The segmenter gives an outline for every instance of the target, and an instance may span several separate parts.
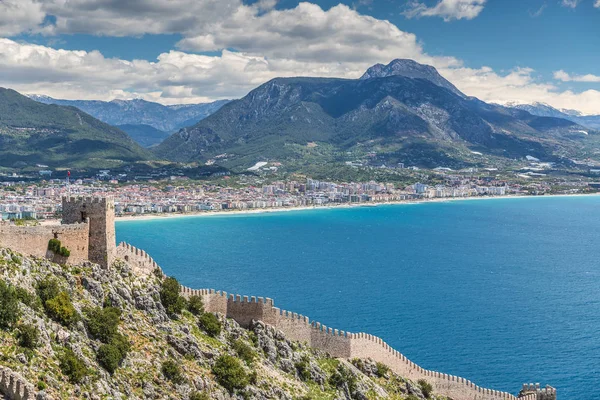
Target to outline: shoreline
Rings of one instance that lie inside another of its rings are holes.
[[[115,222],[147,221],[165,219],[188,218],[192,218],[216,216],[232,216],[299,211],[316,210],[339,209],[366,207],[373,207],[399,205],[413,205],[435,203],[466,201],[491,200],[506,199],[531,199],[536,198],[569,197],[600,196],[600,193],[587,193],[583,194],[562,194],[535,196],[536,195],[516,195],[469,197],[453,198],[439,198],[415,200],[404,200],[388,202],[378,202],[358,203],[316,206],[281,207],[254,209],[234,210],[226,211],[222,210],[210,211],[202,211],[186,213],[168,213],[119,216],[115,216]]]

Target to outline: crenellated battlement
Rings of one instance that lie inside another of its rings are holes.
[[[536,390],[532,393],[525,391],[525,385],[519,397],[509,393],[481,387],[464,378],[424,369],[378,337],[367,333],[353,333],[328,327],[317,321],[311,321],[309,317],[275,307],[274,301],[270,298],[233,294],[212,289],[193,289],[182,285],[181,292],[184,297],[201,296],[207,312],[220,313],[238,322],[242,327],[249,328],[253,322],[259,320],[283,332],[288,339],[305,343],[314,348],[325,351],[333,357],[351,359],[356,358],[365,359],[369,358],[387,365],[393,371],[401,376],[414,380],[424,379],[431,383],[436,393],[458,400],[556,400],[556,390],[549,386],[543,389],[538,386],[527,386],[527,390]],[[146,276],[161,268],[146,252],[126,243],[120,243],[117,249],[117,255],[129,263],[137,274]]]
[[[6,367],[0,366],[0,393],[10,400],[34,400],[36,397],[36,393],[33,386],[17,373]]]
[[[110,196],[99,197],[95,196],[79,197],[72,196],[68,197],[63,195],[62,200],[63,204],[67,203],[68,204],[78,204],[76,205],[85,204],[95,204],[104,205],[112,203],[114,204],[114,198]]]
[[[548,386],[532,395],[523,393],[519,398],[509,393],[481,387],[464,378],[422,368],[377,336],[366,333],[353,333],[332,328],[316,321],[311,321],[309,317],[275,307],[272,299],[267,298],[241,295],[207,289],[193,289],[182,286],[182,294],[187,297],[194,295],[201,296],[207,312],[219,312],[235,320],[242,326],[248,328],[254,320],[260,320],[282,331],[289,339],[306,343],[312,347],[325,351],[335,357],[351,359],[356,358],[369,358],[387,365],[395,372],[404,377],[415,380],[424,379],[431,383],[437,393],[459,400],[556,400],[556,390]]]
[[[160,270],[160,268],[151,256],[143,250],[137,248],[125,242],[121,242],[117,247],[116,252],[116,256],[126,261],[132,266],[135,273],[139,275],[146,276],[152,274],[156,269]]]

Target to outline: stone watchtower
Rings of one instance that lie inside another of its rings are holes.
[[[63,197],[62,202],[63,215],[62,224],[72,224],[85,222],[89,218],[89,229],[88,258],[91,262],[96,263],[105,268],[110,267],[116,256],[116,244],[114,206],[114,200],[111,198],[98,198],[86,197],[88,198]]]

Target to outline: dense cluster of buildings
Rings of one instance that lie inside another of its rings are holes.
[[[133,184],[121,186],[103,182],[75,182],[68,184],[63,181],[51,181],[41,185],[20,185],[5,183],[0,186],[0,210],[3,220],[26,219],[43,219],[54,218],[61,213],[61,197],[66,196],[112,196],[115,200],[115,210],[117,215],[124,215],[158,213],[182,213],[221,210],[239,210],[331,205],[355,203],[412,201],[435,198],[449,198],[479,196],[499,196],[517,192],[518,188],[511,187],[505,182],[491,179],[475,180],[456,177],[445,184],[431,185],[419,183],[400,188],[393,184],[372,182],[362,183],[338,183],[313,180],[280,182],[258,185],[248,185],[240,187],[225,187],[213,184],[187,184],[182,186],[153,184]]]

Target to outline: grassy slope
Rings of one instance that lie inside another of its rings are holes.
[[[109,167],[119,165],[125,162],[132,162],[151,158],[151,154],[134,142],[125,132],[99,121],[75,108],[42,104],[29,99],[12,90],[0,88],[0,166],[12,166],[19,162],[30,164],[47,164],[54,167]]]

